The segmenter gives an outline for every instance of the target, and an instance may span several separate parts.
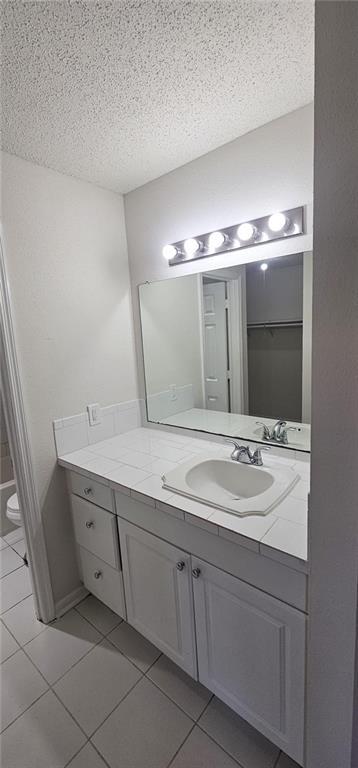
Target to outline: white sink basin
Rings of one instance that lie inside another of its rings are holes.
[[[174,492],[237,515],[243,516],[253,514],[266,515],[286,496],[300,477],[289,467],[272,463],[268,466],[259,467],[252,465],[240,463],[219,455],[209,457],[197,457],[169,472],[163,476],[163,487]]]

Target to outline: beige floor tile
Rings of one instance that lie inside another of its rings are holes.
[[[184,744],[181,748],[171,764],[169,768],[240,768],[237,763],[228,755],[211,739],[197,727],[195,727]]]
[[[4,577],[0,581],[0,613],[3,613],[32,593],[32,587],[29,574],[29,569],[23,565],[22,567]]]
[[[231,755],[244,768],[274,768],[280,750],[217,698],[214,697],[203,714],[198,723],[202,729]]]
[[[24,645],[46,629],[46,625],[41,622],[36,618],[33,597],[30,595],[5,613],[2,617],[3,621],[13,634],[20,645]]]
[[[49,683],[53,684],[89,651],[102,637],[95,628],[73,609],[60,619],[52,624],[47,626],[45,630],[26,645],[26,652]]]
[[[24,538],[24,532],[22,527],[15,527],[10,533],[6,534],[3,538],[7,544],[12,545],[17,542]]]
[[[96,646],[80,661],[54,686],[54,690],[88,736],[94,732],[141,677],[140,671],[108,641],[104,640],[101,644]]]
[[[95,597],[93,595],[89,595],[86,599],[76,606],[76,610],[93,625],[94,625],[96,629],[104,635],[106,635],[116,627],[122,620],[121,618]]]
[[[85,737],[68,713],[52,692],[50,690],[34,704],[20,717],[5,730],[0,739],[0,748],[3,764],[7,768],[64,768],[72,756],[76,754],[85,741]]]
[[[107,766],[94,748],[90,743],[87,743],[81,750],[75,758],[73,758],[66,768],[107,768]]]
[[[276,767],[274,768],[300,768],[300,766],[294,761],[289,757],[283,753],[281,753],[279,760]]]
[[[11,656],[17,651],[18,651],[20,647],[1,620],[0,621],[0,659],[1,663]]]
[[[146,672],[161,654],[159,650],[128,624],[123,622],[108,635],[108,639],[143,672]]]
[[[23,712],[37,699],[46,691],[48,687],[44,680],[34,666],[29,660],[22,650],[18,650],[18,652],[6,660],[1,667],[1,730],[3,730],[16,718]]]
[[[5,576],[19,568],[23,566],[23,562],[21,558],[11,547],[7,547],[1,551],[0,556],[0,578]]]
[[[12,543],[12,548],[21,556],[19,557],[23,558],[26,552],[27,548],[26,543],[24,539],[23,539],[19,541],[13,544]]]
[[[163,654],[148,672],[148,677],[159,686],[164,693],[170,698],[194,720],[199,718],[212,695],[210,691],[199,683],[194,680]]]
[[[93,742],[112,768],[166,768],[176,752],[187,736],[192,726],[192,721],[149,681],[144,677],[110,716],[92,739]]]

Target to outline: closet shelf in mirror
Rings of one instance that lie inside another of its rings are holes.
[[[303,325],[303,321],[290,321],[278,322],[280,321],[275,322],[269,321],[271,322],[253,323],[247,323],[247,330],[258,328],[269,328],[302,327]]]

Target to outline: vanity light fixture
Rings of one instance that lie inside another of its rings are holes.
[[[170,260],[174,258],[178,255],[178,250],[175,246],[168,244],[163,247],[162,252],[164,258],[169,261]]]
[[[277,213],[273,214],[269,217],[268,226],[271,232],[276,233],[280,233],[285,231],[289,227],[290,221],[288,217],[282,212]]]
[[[209,249],[212,250],[216,250],[220,248],[224,244],[227,239],[227,235],[226,235],[220,231],[215,231],[210,234],[208,240]]]
[[[189,258],[193,258],[198,251],[200,250],[201,246],[201,244],[197,239],[193,238],[189,238],[184,241],[184,249],[185,253]]]
[[[226,252],[260,245],[275,240],[293,237],[304,234],[304,210],[302,206],[296,208],[271,214],[252,220],[247,220],[238,224],[193,237],[164,246],[163,255],[168,261],[170,267],[184,262],[207,257]]]
[[[265,262],[264,262],[260,264],[260,268],[264,273],[268,268],[268,264]]]
[[[251,223],[245,222],[238,226],[237,233],[238,237],[241,242],[247,243],[257,238],[258,234],[257,228]]]

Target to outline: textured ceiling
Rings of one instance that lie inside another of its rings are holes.
[[[126,192],[183,164],[263,124],[308,103],[313,97],[313,0],[120,0],[112,2],[37,2],[12,0],[2,4],[3,28],[2,143],[4,149],[33,161],[121,192]]]

